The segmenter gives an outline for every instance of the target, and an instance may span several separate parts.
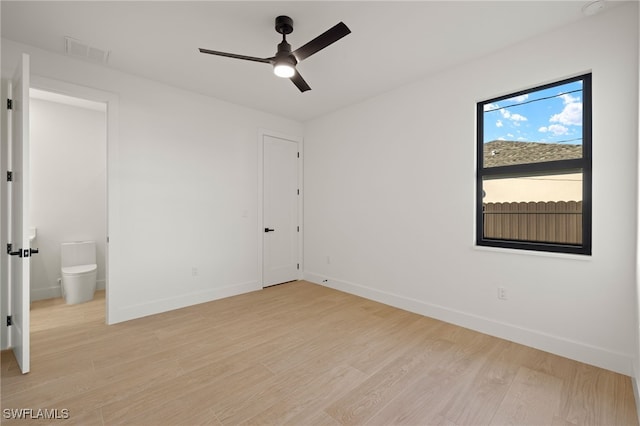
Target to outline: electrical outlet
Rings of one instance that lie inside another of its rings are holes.
[[[508,299],[507,295],[507,291],[506,288],[502,287],[498,287],[497,290],[497,296],[499,300],[506,300]]]
[[[327,283],[328,281],[328,279],[323,279],[322,281],[323,283]]]

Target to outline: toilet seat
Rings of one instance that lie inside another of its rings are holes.
[[[72,275],[78,275],[90,273],[97,269],[97,264],[88,264],[86,265],[80,265],[65,267],[61,268],[63,274]]]

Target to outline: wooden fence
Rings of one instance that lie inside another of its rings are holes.
[[[582,202],[571,201],[567,202],[561,201],[559,202],[526,202],[484,203],[484,238],[491,238],[528,241],[537,241],[555,243],[582,244]]]

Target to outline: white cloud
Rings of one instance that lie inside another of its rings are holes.
[[[555,136],[563,135],[568,133],[568,128],[564,126],[556,124],[555,124],[548,126],[548,131],[553,132]]]
[[[557,122],[566,125],[582,125],[582,103],[567,103],[562,112],[558,114],[554,114],[550,119],[550,122]]]
[[[538,131],[543,133],[548,132],[550,132],[557,136],[567,134],[569,129],[567,127],[557,124],[553,124],[545,128],[544,126],[539,128]]]
[[[563,101],[565,105],[573,103],[577,103],[581,100],[577,97],[574,97],[569,94],[563,94],[559,96],[563,99]]]
[[[503,124],[501,120],[497,120],[496,123],[496,127],[499,127],[497,128],[503,127]]]
[[[498,140],[504,141],[506,139],[503,137],[499,137]]]
[[[510,133],[508,133],[507,136],[511,138],[515,137],[514,136],[514,134]]]
[[[498,104],[489,103],[484,105],[483,109],[485,112],[489,110],[492,110],[500,108]]]
[[[520,141],[524,141],[528,140],[526,138],[521,136],[522,137],[518,137],[518,140]]]
[[[527,118],[519,114],[513,114],[511,113],[507,110],[503,108],[499,110],[503,118],[511,120],[515,122],[522,121],[527,121]]]

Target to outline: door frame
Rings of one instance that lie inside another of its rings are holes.
[[[0,128],[2,133],[0,137],[0,177],[2,181],[0,188],[0,247],[4,248],[8,242],[9,229],[10,225],[9,208],[10,203],[9,196],[9,185],[6,181],[6,174],[9,169],[9,165],[10,161],[8,157],[10,140],[9,115],[5,107],[8,97],[12,79],[8,78],[0,85],[2,105],[0,117]],[[0,326],[2,331],[0,334],[0,349],[4,350],[9,348],[10,344],[9,334],[9,330],[4,320],[11,310],[9,271],[9,258],[3,254],[0,258]]]
[[[304,161],[303,138],[265,129],[259,129],[258,136],[258,141],[257,171],[258,183],[257,192],[258,196],[257,205],[257,233],[258,237],[257,252],[257,265],[258,285],[259,289],[264,288],[264,232],[262,232],[264,225],[264,150],[264,137],[267,136],[287,140],[297,144],[300,155],[298,163],[298,187],[300,190],[300,194],[298,198],[298,221],[300,228],[300,232],[298,232],[298,247],[297,260],[300,266],[297,273],[297,279],[302,279],[304,267],[303,262],[304,221],[303,220],[304,192],[303,181],[303,165]]]
[[[112,324],[111,318],[115,317],[115,306],[110,302],[114,293],[113,288],[120,282],[118,248],[120,232],[120,216],[118,160],[118,108],[119,98],[117,94],[44,77],[32,74],[30,87],[36,89],[87,100],[106,103],[106,204],[107,208],[106,215],[107,244],[105,250],[105,324]]]

